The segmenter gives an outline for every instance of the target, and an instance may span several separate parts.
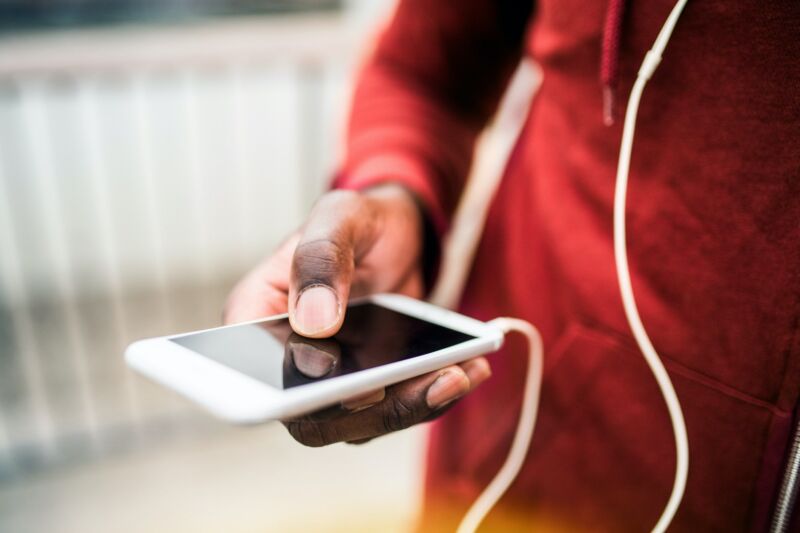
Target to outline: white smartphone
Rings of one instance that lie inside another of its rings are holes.
[[[294,333],[285,314],[245,323],[177,335],[137,341],[127,348],[125,356],[129,366],[196,402],[222,418],[235,423],[249,424],[298,416],[339,403],[343,400],[500,349],[504,338],[502,331],[485,323],[415,299],[393,294],[380,294],[353,301],[349,304],[341,331],[329,339],[310,339]]]

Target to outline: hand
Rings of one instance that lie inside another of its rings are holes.
[[[420,298],[423,291],[421,262],[422,244],[422,215],[413,196],[400,186],[384,185],[365,192],[335,191],[326,194],[316,204],[306,224],[288,238],[275,253],[258,266],[234,288],[227,303],[224,318],[226,324],[287,312],[294,332],[310,338],[324,338],[335,334],[342,325],[348,298],[378,292],[394,292]],[[489,377],[491,373],[487,360],[480,357],[459,365],[454,365],[344,402],[338,406],[296,419],[284,421],[291,434],[302,444],[320,446],[340,441],[360,442],[428,420]]]

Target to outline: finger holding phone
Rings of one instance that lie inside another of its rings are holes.
[[[335,191],[326,194],[317,202],[304,226],[290,237],[269,257],[242,280],[231,293],[225,311],[225,322],[231,324],[288,311],[292,330],[309,339],[325,339],[339,332],[346,314],[348,300],[353,297],[380,292],[393,292],[419,298],[423,291],[422,268],[422,213],[413,196],[399,185],[382,185],[363,192]],[[368,391],[322,411],[284,421],[292,436],[305,445],[320,446],[342,441],[360,442],[428,420],[439,414],[455,400],[468,393],[492,374],[485,357],[478,357],[377,390]],[[331,346],[308,340],[301,341],[299,336],[286,344],[294,347],[293,364],[321,373],[326,361],[336,360],[338,355],[325,356],[332,350]]]

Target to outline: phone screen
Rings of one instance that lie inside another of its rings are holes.
[[[226,366],[278,389],[285,389],[423,355],[471,340],[473,336],[371,303],[349,305],[341,331],[329,339],[312,339],[301,336],[292,331],[287,318],[212,330],[171,338],[176,343]]]

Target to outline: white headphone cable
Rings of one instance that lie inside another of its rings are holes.
[[[644,327],[634,298],[627,254],[625,214],[627,189],[635,126],[640,101],[645,85],[658,66],[669,39],[687,0],[678,0],[658,35],[652,48],[648,51],[640,68],[627,105],[617,171],[614,204],[614,251],[618,278],[624,311],[635,339],[657,382],[666,403],[673,428],[676,450],[676,469],[672,491],[662,514],[653,529],[653,533],[663,533],[671,522],[682,499],[688,474],[689,454],[688,438],[682,410],[670,378]]]
[[[647,53],[640,68],[627,105],[616,178],[613,219],[614,255],[624,311],[635,339],[658,384],[667,406],[673,429],[676,448],[676,471],[672,491],[667,503],[651,532],[663,533],[670,524],[682,500],[688,475],[689,453],[687,432],[680,404],[669,376],[642,323],[633,293],[627,255],[625,224],[625,206],[631,155],[637,114],[644,87],[660,63],[664,51],[687,0],[678,0],[660,31],[652,47]],[[472,505],[458,527],[457,533],[473,533],[514,480],[522,467],[533,435],[537,415],[543,363],[542,341],[538,330],[526,321],[510,318],[499,318],[489,322],[506,332],[517,331],[525,335],[529,344],[529,359],[521,411],[511,449],[501,469]]]

